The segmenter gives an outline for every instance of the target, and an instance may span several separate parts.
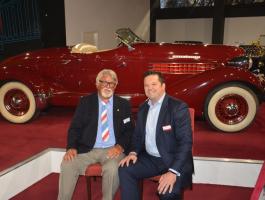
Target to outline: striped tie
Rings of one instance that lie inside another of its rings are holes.
[[[107,142],[109,138],[110,134],[109,133],[108,121],[107,116],[107,108],[106,103],[103,103],[101,117],[101,132],[102,140],[105,142]]]

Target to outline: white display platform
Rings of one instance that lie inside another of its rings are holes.
[[[194,183],[200,183],[222,185],[246,187],[254,187],[263,163],[263,161],[256,160],[234,159],[219,158],[199,157],[194,157],[195,170],[194,179]],[[0,173],[0,199],[3,200],[9,199],[45,177],[51,173],[59,173],[61,160],[65,152],[64,149],[53,148],[49,148],[38,154],[1,172]]]

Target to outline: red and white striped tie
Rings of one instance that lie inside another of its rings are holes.
[[[105,142],[107,142],[110,136],[108,123],[107,112],[107,108],[106,103],[103,103],[101,117],[101,132],[102,140]]]

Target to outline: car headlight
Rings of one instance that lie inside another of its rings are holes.
[[[253,63],[253,61],[251,57],[243,56],[239,57],[236,57],[232,59],[227,62],[228,65],[242,68],[246,69],[250,69],[252,67]]]

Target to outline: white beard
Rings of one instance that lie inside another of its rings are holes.
[[[101,95],[102,93],[102,97],[107,99],[113,96],[113,91],[111,90],[102,90]]]

